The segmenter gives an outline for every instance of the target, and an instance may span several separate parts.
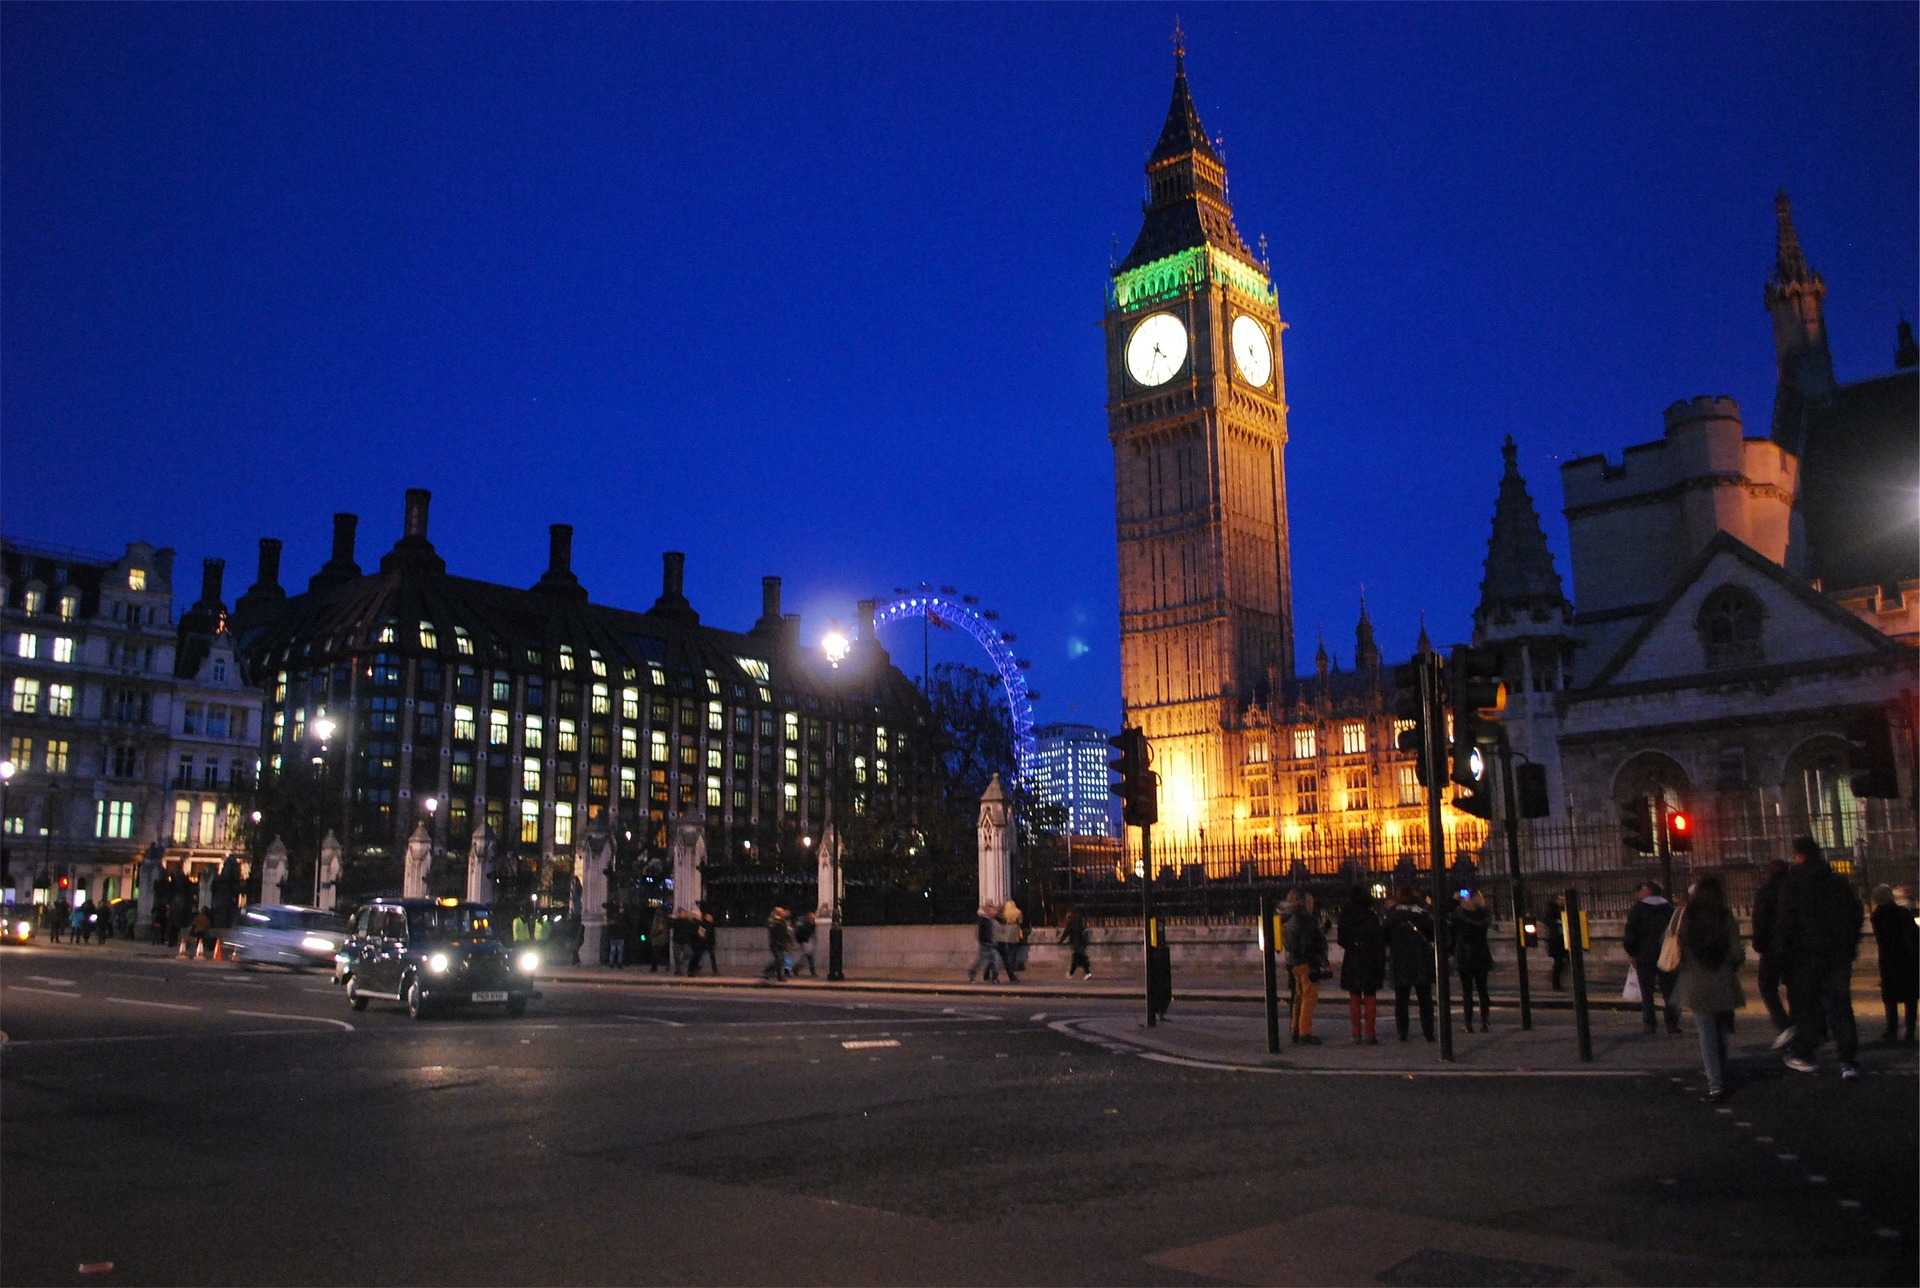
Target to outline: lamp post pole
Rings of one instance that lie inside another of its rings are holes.
[[[428,873],[437,871],[440,853],[437,841],[437,812],[439,805],[438,797],[428,796],[421,803],[426,813],[429,836],[429,860]]]
[[[319,748],[312,761],[316,771],[316,782],[319,789],[320,803],[317,810],[316,823],[313,906],[318,907],[320,903],[322,872],[321,846],[324,840],[327,809],[326,792],[326,773],[330,739],[336,728],[335,722],[322,712],[313,724],[313,731],[319,740]]]
[[[841,853],[844,847],[843,837],[846,818],[845,801],[841,776],[845,768],[830,731],[828,745],[828,771],[836,815],[832,832],[829,859],[831,889],[828,902],[831,913],[829,932],[829,982],[844,979],[843,962]],[[836,670],[850,653],[850,640],[836,627],[822,639],[822,648],[831,667]]]
[[[7,817],[5,803],[6,789],[18,768],[11,759],[0,760],[0,828],[5,828]],[[11,876],[10,864],[12,856],[10,850],[6,849],[5,834],[0,834],[0,855],[4,855],[6,861],[0,864],[0,878],[10,880]]]

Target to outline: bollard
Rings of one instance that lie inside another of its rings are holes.
[[[1584,954],[1590,946],[1587,916],[1581,909],[1578,889],[1568,888],[1565,897],[1565,909],[1562,915],[1562,931],[1570,956],[1575,1021],[1580,1059],[1585,1063],[1593,1060],[1591,1032],[1584,969]]]
[[[1276,1055],[1280,1050],[1280,1038],[1276,964],[1277,934],[1275,900],[1273,894],[1263,894],[1260,899],[1260,932],[1263,964],[1268,1052]]]

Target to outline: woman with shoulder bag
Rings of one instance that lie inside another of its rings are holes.
[[[1385,929],[1376,913],[1370,892],[1364,886],[1355,886],[1341,912],[1338,924],[1337,939],[1344,951],[1340,974],[1340,986],[1348,995],[1352,1042],[1377,1045],[1376,1026],[1377,993],[1385,982],[1386,952]]]
[[[1721,879],[1710,874],[1698,877],[1684,906],[1674,919],[1674,928],[1668,941],[1662,945],[1662,968],[1671,955],[1678,973],[1674,999],[1692,1013],[1699,1037],[1708,1101],[1716,1104],[1726,1098],[1727,1039],[1734,1027],[1734,1013],[1745,1003],[1738,972],[1745,955],[1737,921],[1728,906]]]
[[[1461,986],[1461,995],[1466,1031],[1473,1032],[1473,1004],[1476,991],[1479,999],[1482,1033],[1488,1030],[1490,1005],[1488,979],[1493,963],[1490,942],[1491,915],[1482,892],[1475,890],[1452,911],[1451,918],[1455,963]]]

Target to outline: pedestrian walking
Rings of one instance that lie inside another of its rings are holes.
[[[611,969],[624,969],[626,956],[626,946],[629,929],[629,914],[623,906],[609,919],[606,964]]]
[[[1065,974],[1072,979],[1076,970],[1085,970],[1084,979],[1091,979],[1093,974],[1088,953],[1089,938],[1084,916],[1078,908],[1069,906],[1067,910],[1058,942],[1070,946],[1070,963]]]
[[[801,914],[794,926],[794,939],[796,951],[796,974],[798,960],[804,960],[808,968],[810,977],[817,977],[814,945],[817,922],[817,913],[809,911]]]
[[[584,942],[584,924],[580,917],[570,915],[564,924],[564,935],[570,946],[571,959],[570,964],[576,967],[580,965],[579,955]]]
[[[1677,1002],[1692,1014],[1699,1038],[1708,1102],[1720,1103],[1727,1095],[1727,1044],[1734,1027],[1734,1013],[1745,1003],[1738,972],[1745,957],[1738,924],[1728,906],[1723,885],[1717,876],[1705,873],[1696,880],[1683,907],[1678,913],[1675,934],[1681,952],[1675,991]]]
[[[968,982],[973,982],[977,974],[986,982],[994,983],[998,981],[999,956],[995,940],[997,914],[991,904],[983,904],[976,913],[976,930],[977,952],[976,960],[967,973]]]
[[[1673,1002],[1674,974],[1659,969],[1658,962],[1674,909],[1657,881],[1647,880],[1638,887],[1638,899],[1629,912],[1624,927],[1622,945],[1630,959],[1638,982],[1644,1032],[1650,1036],[1658,1031],[1654,999],[1657,991],[1664,1009],[1666,1032],[1676,1035],[1680,1030],[1679,1007]]]
[[[1003,905],[993,923],[993,940],[1001,968],[1010,984],[1018,984],[1016,949],[1020,934],[1018,907],[1010,900]]]
[[[1881,993],[1886,1018],[1882,1041],[1889,1044],[1902,1040],[1897,1018],[1904,1007],[1905,1020],[1904,1041],[1914,1043],[1916,999],[1920,997],[1920,924],[1911,905],[1911,891],[1905,886],[1895,889],[1882,884],[1874,889],[1870,922],[1876,939]]]
[[[1286,967],[1292,981],[1290,1000],[1291,1039],[1295,1044],[1318,1045],[1320,1040],[1311,1031],[1318,995],[1318,981],[1323,978],[1328,945],[1310,895],[1296,887],[1287,895],[1283,925],[1283,939]]]
[[[530,941],[532,937],[532,930],[525,910],[514,913],[511,923],[511,939],[516,944]]]
[[[675,976],[687,974],[697,936],[697,917],[693,909],[682,909],[672,915],[669,922],[668,945],[670,949],[670,971]]]
[[[1793,1036],[1793,1023],[1790,1013],[1781,996],[1783,980],[1779,955],[1772,950],[1777,922],[1780,894],[1789,869],[1785,860],[1775,858],[1769,862],[1767,875],[1754,896],[1751,922],[1753,947],[1757,957],[1756,986],[1774,1029],[1773,1050],[1781,1050],[1791,1043]]]
[[[716,977],[720,974],[717,962],[717,927],[713,914],[703,909],[698,911],[695,932],[696,957],[690,964],[690,974],[697,970],[699,956],[703,955],[710,968],[710,973]]]
[[[1461,999],[1467,1032],[1473,1032],[1473,1003],[1476,992],[1480,1003],[1481,1032],[1488,1031],[1490,1004],[1488,980],[1493,963],[1490,941],[1491,915],[1482,892],[1474,890],[1451,913],[1454,957],[1461,986]]]
[[[1371,893],[1363,886],[1355,885],[1341,911],[1336,933],[1337,942],[1344,950],[1339,982],[1349,999],[1350,1031],[1354,1044],[1377,1045],[1376,1027],[1377,993],[1384,984],[1386,967],[1386,932],[1376,911]]]
[[[1563,991],[1563,978],[1569,959],[1565,930],[1562,921],[1565,909],[1564,897],[1555,895],[1551,900],[1546,920],[1547,949],[1551,966],[1550,974],[1551,986],[1554,991]]]
[[[51,942],[56,944],[61,943],[64,935],[70,925],[71,909],[66,899],[62,897],[54,901],[51,909],[50,926]]]
[[[1834,1039],[1843,1081],[1858,1079],[1857,1031],[1851,1005],[1851,976],[1862,920],[1862,905],[1847,879],[1831,870],[1817,842],[1803,835],[1794,841],[1792,863],[1782,888],[1774,936],[1775,949],[1782,958],[1795,1034],[1784,1064],[1798,1073],[1816,1072],[1813,1057],[1822,1038],[1819,1021]]]
[[[74,906],[69,916],[70,942],[75,945],[83,943],[88,920],[88,914],[92,906],[90,897],[85,902]]]
[[[791,956],[793,941],[789,910],[782,906],[776,906],[770,914],[766,924],[770,957],[769,965],[762,972],[763,978],[777,983],[787,980],[791,971]]]
[[[1397,892],[1395,903],[1383,917],[1389,956],[1389,976],[1394,987],[1396,1031],[1401,1042],[1409,1039],[1409,995],[1417,997],[1422,1034],[1429,1043],[1435,1040],[1433,993],[1435,974],[1433,917],[1412,889],[1404,887]]]

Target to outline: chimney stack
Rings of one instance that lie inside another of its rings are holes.
[[[199,607],[214,608],[220,606],[224,566],[224,560],[216,558],[203,559],[203,580]]]
[[[357,516],[350,513],[336,513],[333,517],[333,533],[332,554],[329,562],[337,566],[350,565],[354,563]]]
[[[876,632],[875,622],[876,600],[864,599],[857,602],[856,613],[856,638],[862,641],[874,641]]]
[[[684,600],[684,573],[685,553],[677,551],[663,552],[663,581],[662,600]]]
[[[165,547],[156,551],[154,558],[156,574],[154,589],[171,591],[171,578],[176,551],[170,547]]]
[[[408,488],[405,495],[403,539],[416,539],[424,541],[427,537],[428,511],[431,495],[430,490],[419,488]]]
[[[777,576],[762,576],[763,619],[777,622],[781,615],[780,607],[781,597],[781,578]]]
[[[550,577],[565,577],[571,574],[570,564],[573,529],[570,524],[556,523],[549,525],[549,563],[547,572]]]
[[[269,537],[260,539],[256,583],[256,587],[260,589],[277,586],[282,547],[282,542],[278,539]]]

